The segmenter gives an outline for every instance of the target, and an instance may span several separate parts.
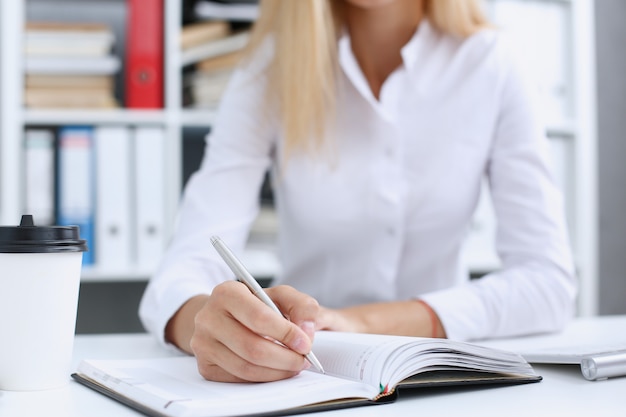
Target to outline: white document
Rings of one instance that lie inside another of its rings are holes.
[[[142,126],[136,128],[134,140],[134,156],[135,160],[134,167],[135,222],[136,250],[136,263],[140,270],[152,273],[159,262],[165,246],[164,224],[165,220],[165,198],[164,155],[165,139],[164,130],[159,127]]]
[[[55,175],[54,160],[54,132],[48,129],[27,129],[25,132],[24,142],[25,154],[25,214],[32,214],[36,225],[51,225],[55,222],[54,203],[54,179]]]
[[[558,364],[579,364],[580,366],[582,375],[588,380],[601,380],[613,377],[621,377],[626,376],[626,343],[611,345],[598,343],[592,344],[531,350],[521,353],[526,360],[533,363]]]
[[[561,332],[540,334],[523,337],[515,337],[507,339],[492,339],[479,342],[484,346],[512,351],[519,354],[530,363],[537,364],[553,364],[578,365],[584,378],[590,380],[596,380],[609,378],[617,376],[626,376],[626,333],[620,331],[623,327],[620,322],[608,317],[599,322],[592,317],[586,318],[578,317]]]
[[[121,126],[100,126],[95,129],[96,179],[97,186],[95,219],[96,227],[96,257],[98,267],[104,271],[124,271],[130,267],[132,254],[131,241],[132,226],[131,221],[132,206],[131,201],[131,136],[129,128]]]
[[[612,344],[592,343],[580,344],[573,346],[561,346],[523,350],[520,353],[526,360],[532,363],[565,364],[580,364],[582,360],[587,357],[602,356],[609,355],[626,354],[626,342]]]

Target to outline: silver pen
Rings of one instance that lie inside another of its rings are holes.
[[[211,242],[219,254],[235,275],[237,280],[245,284],[254,295],[278,314],[284,317],[282,313],[258,283],[246,269],[240,261],[218,236],[211,237]],[[312,351],[303,356],[320,372],[325,373],[324,369]]]

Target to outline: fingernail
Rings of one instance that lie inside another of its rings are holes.
[[[300,324],[300,328],[312,339],[314,335],[315,331],[315,322],[311,321],[305,321]]]
[[[308,370],[312,366],[310,362],[308,360],[304,360],[304,362],[302,368],[303,372],[305,370]]]
[[[293,343],[291,346],[292,349],[297,352],[303,354],[307,353],[309,350],[309,343],[307,343],[307,341],[302,338],[297,338]]]

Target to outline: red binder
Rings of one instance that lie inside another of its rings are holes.
[[[125,81],[125,104],[127,108],[163,108],[163,102],[163,0],[127,0],[128,9],[127,28]]]

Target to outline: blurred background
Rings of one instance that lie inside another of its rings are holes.
[[[129,332],[142,331],[136,312],[141,294],[174,228],[177,204],[187,179],[199,166],[219,99],[259,12],[255,0],[17,0],[0,2],[0,225],[18,225],[21,213],[33,213],[38,224],[78,224],[91,249],[82,267],[77,333]],[[557,180],[564,194],[569,230],[580,279],[579,315],[626,314],[626,137],[626,26],[626,3],[622,0],[486,0],[483,5],[494,23],[512,39],[511,44],[532,75],[540,92]],[[260,194],[261,209],[242,260],[266,285],[281,268],[273,248],[277,231],[270,181],[266,181]],[[486,187],[467,237],[465,256],[475,278],[500,267],[492,245],[495,222]]]

